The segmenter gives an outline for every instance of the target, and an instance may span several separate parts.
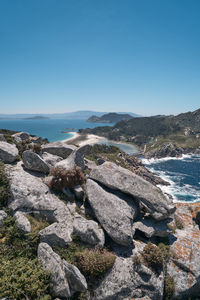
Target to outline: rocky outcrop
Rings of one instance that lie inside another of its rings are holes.
[[[23,213],[19,211],[17,211],[14,215],[14,216],[16,219],[16,223],[18,228],[21,232],[25,234],[31,232],[31,225],[28,219],[24,214],[25,213]]]
[[[11,197],[9,201],[8,206],[14,214],[17,211],[27,212],[35,214],[46,218],[50,223],[59,222],[63,222],[67,226],[71,226],[73,219],[67,207],[63,201],[62,201],[51,192],[46,184],[42,180],[39,176],[39,173],[29,172],[23,169],[21,161],[16,164],[18,165],[10,166],[7,169],[8,178],[10,179],[10,183]]]
[[[103,280],[95,291],[92,300],[128,300],[138,298],[142,298],[148,296],[152,300],[161,300],[163,296],[164,278],[163,271],[158,275],[154,274],[151,270],[144,266],[145,265],[134,266],[133,262],[131,258],[124,259],[124,258],[117,257],[114,265],[111,270]]]
[[[85,169],[85,165],[84,156],[87,152],[89,148],[89,146],[88,145],[80,147],[72,152],[67,159],[63,160],[62,161],[57,163],[55,166],[56,167],[66,170],[74,168],[75,166],[79,166],[83,171]]]
[[[21,141],[28,140],[30,139],[30,134],[26,132],[19,132],[12,135],[12,136],[15,140],[16,136],[18,139],[19,137]]]
[[[59,247],[65,248],[69,245],[72,240],[71,236],[73,231],[73,228],[70,223],[69,226],[66,226],[66,224],[56,222],[45,228],[39,232],[40,240],[40,241],[48,244],[52,247],[58,246]]]
[[[0,211],[0,226],[1,226],[3,221],[7,218],[7,213],[5,211],[1,210]]]
[[[194,221],[196,214],[200,207],[199,203],[198,203],[188,205],[186,204],[176,204],[177,208],[177,212],[176,213],[179,217],[183,227],[182,229],[176,229],[174,236],[170,237],[171,244],[170,251],[171,256],[167,268],[169,275],[174,278],[175,287],[174,295],[174,299],[198,299],[199,295],[200,287],[200,263],[199,265],[200,257],[200,231],[198,226]]]
[[[145,154],[146,157],[149,158],[154,158],[158,159],[168,157],[181,157],[182,155],[183,154],[187,152],[186,149],[179,147],[178,147],[174,144],[170,143],[168,144],[164,144],[158,148]]]
[[[66,159],[76,148],[75,146],[71,145],[67,145],[66,143],[62,142],[56,142],[52,143],[49,143],[42,146],[42,152],[46,152],[51,154],[54,155],[62,157],[64,159]]]
[[[27,168],[29,170],[41,172],[46,174],[49,173],[50,169],[48,164],[37,154],[31,151],[27,150],[23,152],[22,157],[23,162],[26,169]]]
[[[47,165],[49,165],[49,167],[54,167],[56,163],[61,162],[59,161],[63,160],[63,158],[59,156],[50,154],[51,153],[43,152],[42,154],[42,158]]]
[[[140,221],[134,222],[133,227],[133,234],[135,234],[137,230],[144,233],[144,234],[147,238],[151,238],[152,236],[165,237],[169,236],[170,233],[172,233],[172,229],[170,229],[170,222],[174,222],[173,221],[172,219],[168,219],[160,221],[157,221],[151,218],[142,218]]]
[[[137,209],[136,206],[132,200],[128,195],[124,195],[117,192],[113,193],[107,190],[94,181],[88,178],[86,185],[86,193],[90,204],[98,220],[109,236],[117,243],[123,245],[130,245],[132,242],[132,227],[133,221],[136,217],[137,213]]]
[[[118,190],[122,192],[130,195],[145,207],[146,209],[154,219],[159,220],[166,219],[176,210],[171,199],[163,194],[161,190],[157,187],[148,182],[142,178],[133,173],[128,170],[118,166],[116,164],[109,162],[105,162],[104,164],[93,169],[90,174],[90,178],[97,181],[111,189]]]
[[[18,156],[18,150],[16,146],[17,145],[6,143],[8,142],[0,141],[0,160],[4,162],[5,163],[11,163],[17,160]]]
[[[42,264],[44,269],[51,272],[51,278],[53,293],[54,297],[59,297],[63,299],[67,299],[72,296],[75,292],[79,292],[87,290],[87,285],[86,281],[84,277],[76,267],[72,265],[61,259],[59,255],[55,253],[49,245],[45,243],[40,243],[38,247],[38,259]]]
[[[104,232],[103,231],[96,222],[92,220],[88,220],[84,218],[80,215],[76,213],[74,219],[73,225],[74,231],[73,231],[75,235],[79,237],[82,241],[90,245],[101,247],[103,247],[105,242]]]

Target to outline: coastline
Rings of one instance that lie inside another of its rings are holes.
[[[74,144],[80,146],[84,146],[88,144],[92,144],[97,143],[102,140],[105,140],[105,138],[95,135],[92,134],[82,135],[80,133],[74,132],[69,132],[69,133],[74,135],[70,138],[62,141],[68,144]]]

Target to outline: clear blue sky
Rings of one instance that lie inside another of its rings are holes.
[[[68,112],[78,110],[119,111],[130,111],[144,115],[163,114],[174,114],[200,108],[200,0],[30,0],[0,0],[0,113],[33,113]]]

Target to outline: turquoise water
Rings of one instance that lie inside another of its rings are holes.
[[[128,144],[124,143],[122,143],[112,142],[105,139],[105,140],[100,141],[99,143],[101,144],[105,144],[109,146],[111,146],[109,145],[115,146],[119,148],[123,151],[130,155],[134,155],[134,154],[138,153],[138,149],[133,145]]]
[[[63,140],[71,137],[73,136],[69,133],[62,133],[62,131],[68,130],[76,132],[80,129],[83,128],[93,128],[99,126],[111,126],[114,124],[92,123],[88,123],[84,120],[62,119],[48,119],[44,120],[0,120],[0,128],[3,129],[7,129],[19,131],[24,131],[29,133],[43,138],[47,138],[51,142]],[[74,130],[71,129],[74,128]]]

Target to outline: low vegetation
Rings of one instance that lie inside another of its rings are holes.
[[[99,277],[105,273],[106,271],[112,267],[115,261],[116,257],[113,253],[108,251],[105,249],[86,249],[81,253],[76,255],[75,260],[76,258],[76,264],[77,266],[86,277]]]
[[[0,298],[7,297],[12,299],[21,300],[33,299],[48,300],[52,299],[50,295],[50,277],[48,273],[43,270],[40,264],[37,260],[37,251],[38,241],[32,233],[26,236],[21,233],[20,232],[17,227],[14,218],[9,215],[0,228],[0,262],[1,260],[0,269]]]
[[[97,249],[99,248],[88,249],[86,244],[79,240],[79,238],[75,236],[73,236],[73,240],[72,242],[67,249],[62,248],[58,247],[55,247],[54,250],[57,253],[64,259],[69,263],[76,265],[80,270],[88,279],[100,277],[102,275],[110,268],[111,268],[115,261],[115,255],[111,252],[105,249]]]
[[[1,209],[6,206],[8,200],[10,196],[10,188],[9,181],[6,175],[5,169],[5,165],[0,160],[0,207]]]
[[[141,252],[139,256],[134,256],[133,261],[134,265],[144,264],[145,266],[149,268],[154,272],[155,272],[159,274],[163,268],[164,264],[164,261],[163,254],[160,248],[150,242],[148,242],[148,243],[144,248],[142,252]]]
[[[174,293],[175,288],[175,284],[174,279],[173,277],[169,276],[169,274],[166,274],[165,278],[164,287],[164,299],[167,300],[171,300]]]
[[[51,174],[53,177],[50,183],[50,188],[51,188],[57,191],[61,191],[65,188],[72,188],[77,185],[82,185],[85,181],[85,176],[82,172],[80,167],[79,169],[77,166],[72,169],[67,170],[63,170],[59,168],[54,168],[51,170]]]
[[[181,230],[182,228],[183,230],[184,226],[183,222],[179,216],[175,215],[174,219],[175,219],[176,228]]]

